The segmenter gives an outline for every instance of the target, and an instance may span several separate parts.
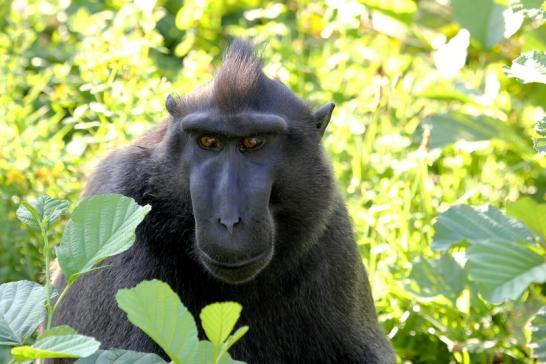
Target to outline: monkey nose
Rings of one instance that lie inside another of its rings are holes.
[[[231,235],[232,235],[234,226],[235,226],[241,222],[241,218],[239,217],[227,217],[225,218],[218,218],[218,222],[226,228]]]

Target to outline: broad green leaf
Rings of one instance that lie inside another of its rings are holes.
[[[539,310],[529,324],[529,328],[531,332],[531,336],[530,341],[528,345],[532,350],[532,357],[536,358],[541,363],[546,362],[546,305]]]
[[[546,262],[544,258],[533,251],[525,244],[497,238],[488,240],[482,240],[470,246],[466,253],[468,259],[466,267],[470,275],[483,289],[482,294],[485,299],[491,303],[499,304],[507,300],[516,300],[531,283],[541,283],[546,282]]]
[[[11,355],[11,347],[7,346],[1,346],[0,344],[0,363],[11,363],[13,358]]]
[[[531,197],[524,197],[515,202],[507,202],[506,206],[507,214],[517,219],[525,224],[528,228],[541,235],[544,240],[546,237],[546,203],[541,204],[536,202]]]
[[[453,0],[454,18],[462,27],[467,29],[471,33],[472,37],[478,41],[488,49],[500,41],[513,35],[521,26],[524,18],[522,14],[516,13],[510,8],[507,8],[497,3],[493,0]]]
[[[130,321],[142,330],[156,342],[176,364],[182,363],[191,364],[191,360],[197,349],[198,340],[196,324],[191,314],[181,302],[179,297],[166,283],[156,280],[140,282],[135,288],[119,290],[116,296],[119,307],[126,312]]]
[[[434,225],[435,233],[433,240],[433,250],[444,250],[449,248],[454,244],[464,241],[471,243],[475,243],[482,240],[491,239],[501,239],[511,241],[534,241],[533,234],[520,222],[507,217],[500,211],[494,207],[489,205],[476,207],[465,205],[455,205],[440,215]]]
[[[26,206],[22,203],[17,210],[16,214],[19,220],[28,225],[34,229],[40,230],[40,225],[44,218],[47,218],[47,224],[46,229],[52,224],[68,209],[69,203],[68,201],[55,199],[48,196],[39,196],[36,200],[31,202]],[[34,212],[30,210],[34,208]]]
[[[495,139],[503,141],[507,143],[511,146],[515,146],[518,150],[528,151],[527,141],[522,139],[514,130],[501,120],[496,119],[483,115],[472,115],[454,112],[443,114],[434,114],[422,120],[422,125],[431,129],[431,148],[440,148],[458,141],[485,141]]]
[[[503,70],[507,77],[516,78],[524,84],[533,82],[546,84],[546,52],[531,51],[521,55],[512,61],[512,65],[510,67],[504,66]]]
[[[193,361],[196,363],[215,363],[215,357],[216,351],[214,346],[211,342],[207,341],[199,341],[197,345],[197,349],[193,357]]]
[[[21,346],[15,347],[11,350],[11,354],[19,361],[36,359],[55,358],[77,358],[90,356],[99,349],[100,343],[91,337],[80,335],[64,335],[62,336],[50,336],[37,340],[32,346]]]
[[[89,271],[98,263],[106,258],[123,252],[131,247],[135,239],[135,229],[151,209],[150,205],[140,206],[131,198],[115,194],[93,196],[84,200],[76,207],[69,222],[66,226],[60,245],[56,250],[60,265],[69,281],[73,281],[79,275]]]
[[[235,302],[224,302],[220,303],[213,303],[203,308],[200,314],[201,324],[207,337],[216,348],[220,348],[229,335],[232,331],[240,315],[242,309],[241,305]]]
[[[130,351],[119,349],[111,349],[109,350],[99,350],[92,355],[85,358],[78,359],[74,364],[168,364],[162,358],[155,354]]]
[[[44,305],[46,297],[46,292],[45,288],[35,282],[27,281],[17,281],[0,285],[0,345],[15,345],[24,343],[25,339],[32,335],[43,320],[45,319],[46,313]]]
[[[231,357],[229,353],[225,352],[221,353],[220,359],[216,357],[216,351],[213,344],[208,341],[201,341],[198,343],[198,347],[194,357],[192,363],[201,364],[212,364],[216,363],[221,364],[244,364],[244,362],[239,361],[235,360]]]
[[[408,285],[408,290],[421,297],[434,297],[438,295],[442,295],[454,301],[459,297],[467,282],[466,274],[464,270],[455,260],[450,254],[444,254],[441,258],[431,261],[420,258],[412,263],[412,270],[409,277],[416,282],[416,285]]]
[[[78,333],[73,328],[67,325],[62,325],[54,327],[44,331],[39,337],[40,340],[49,336],[60,336],[75,335]]]

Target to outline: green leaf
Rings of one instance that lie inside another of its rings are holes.
[[[441,258],[431,261],[419,257],[412,265],[412,270],[409,277],[416,282],[416,285],[407,285],[408,290],[421,297],[434,297],[438,295],[442,295],[454,301],[459,297],[467,282],[466,274],[464,270],[455,260],[450,254],[444,254]]]
[[[214,346],[211,342],[207,341],[199,341],[197,345],[197,349],[194,355],[193,359],[195,363],[204,364],[209,364],[215,363],[216,356],[216,351]]]
[[[546,262],[544,258],[533,251],[526,244],[500,239],[481,240],[470,246],[466,252],[468,260],[466,266],[470,275],[483,289],[482,294],[485,299],[491,303],[499,304],[507,300],[516,300],[532,282],[541,283],[546,282]]]
[[[454,244],[464,241],[471,243],[475,243],[482,240],[491,239],[501,239],[511,241],[534,241],[533,233],[528,230],[524,225],[513,219],[508,218],[500,211],[494,207],[489,205],[477,207],[465,205],[455,205],[440,215],[434,225],[435,233],[432,246],[434,250],[444,250],[449,248]]]
[[[232,331],[240,315],[242,309],[241,305],[235,302],[225,302],[221,303],[213,303],[203,308],[200,314],[201,323],[207,337],[217,349],[221,348],[223,343]]]
[[[179,297],[166,283],[156,280],[142,282],[132,289],[120,289],[116,295],[119,307],[126,312],[130,321],[142,330],[156,342],[176,364],[182,363],[191,364],[191,360],[197,349],[198,341],[196,324],[191,314],[181,302]]]
[[[60,265],[69,281],[73,281],[78,276],[89,271],[98,263],[106,258],[123,252],[131,247],[135,239],[135,229],[151,209],[150,205],[140,206],[131,198],[115,194],[93,196],[84,200],[76,207],[69,222],[66,226],[60,245],[56,250]]]
[[[454,18],[462,27],[467,29],[471,33],[472,37],[478,41],[488,49],[500,41],[513,35],[521,26],[524,18],[522,14],[516,13],[511,9],[498,4],[493,0],[453,0]]]
[[[226,352],[230,348],[248,332],[249,328],[248,326],[242,326],[236,330],[234,334],[230,335],[225,342],[225,348]]]
[[[544,1],[542,0],[520,0],[516,1],[511,5],[514,12],[520,12],[526,16],[533,19],[541,20],[545,17],[545,13],[542,8]]]
[[[68,201],[55,199],[48,196],[39,196],[36,200],[29,203],[30,204],[24,203],[20,205],[16,212],[18,219],[29,226],[34,229],[40,230],[40,225],[45,217],[47,220],[47,224],[46,229],[59,219],[60,216],[68,209],[69,203]]]
[[[109,350],[99,350],[89,357],[78,359],[74,364],[168,364],[162,358],[155,354],[149,353],[144,353],[119,349],[111,349]]]
[[[512,65],[510,67],[504,66],[503,70],[506,76],[509,77],[516,78],[523,83],[541,83],[546,84],[546,52],[538,52],[533,50],[533,51],[528,52],[521,55],[512,61]]]
[[[529,328],[531,332],[531,336],[530,341],[528,345],[532,350],[532,357],[538,359],[540,363],[546,362],[546,306],[543,306],[536,314],[529,324]]]
[[[64,335],[62,336],[49,336],[38,340],[31,346],[22,346],[14,347],[11,352],[15,359],[20,361],[36,359],[55,358],[77,358],[90,356],[99,349],[100,343],[91,337],[80,335]]]
[[[60,336],[75,335],[77,334],[76,330],[71,327],[67,325],[62,325],[54,327],[44,331],[39,337],[39,339],[42,339],[51,336]]]
[[[531,197],[524,197],[516,202],[507,202],[506,206],[507,214],[517,219],[525,224],[528,228],[541,235],[544,240],[546,237],[546,215],[546,203],[541,204],[536,202]]]
[[[11,347],[7,346],[1,346],[0,344],[0,363],[11,363],[13,358],[11,355]]]
[[[45,319],[46,313],[44,305],[46,297],[46,292],[45,288],[35,282],[27,281],[17,281],[0,285],[0,345],[13,345],[22,344],[29,336],[33,334],[42,321]]]
[[[220,359],[216,357],[216,351],[214,346],[211,342],[207,341],[201,341],[198,343],[198,347],[194,357],[192,363],[201,364],[211,364],[215,363],[220,364],[244,364],[244,362],[239,361],[235,360],[231,357],[229,353],[225,352],[221,353]]]
[[[511,146],[515,146],[519,150],[525,151],[529,150],[526,139],[525,142],[514,130],[501,120],[496,119],[483,115],[472,115],[454,112],[443,114],[436,114],[429,116],[422,120],[422,126],[431,129],[431,139],[430,148],[440,148],[458,141],[468,141],[472,142],[479,141],[486,141],[494,139],[500,140],[505,142]]]

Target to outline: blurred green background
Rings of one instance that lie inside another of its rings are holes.
[[[505,77],[501,69],[525,50],[546,50],[546,29],[541,23],[511,11],[507,3],[490,0],[372,0],[264,1],[162,0],[58,1],[0,0],[0,261],[0,282],[21,279],[42,279],[39,239],[15,219],[15,211],[21,200],[44,193],[76,202],[89,172],[105,154],[135,137],[166,116],[163,104],[167,93],[184,93],[211,79],[224,48],[234,36],[252,39],[265,60],[267,75],[278,78],[315,107],[332,100],[338,105],[324,140],[349,207],[362,256],[369,270],[380,321],[393,342],[401,362],[424,363],[530,363],[524,326],[528,318],[544,301],[540,286],[528,291],[520,300],[495,307],[484,302],[474,285],[459,276],[461,261],[431,251],[432,224],[439,212],[456,203],[503,205],[526,194],[541,202],[546,196],[546,159],[532,148],[533,124],[545,114],[546,86],[539,84],[524,84]]]

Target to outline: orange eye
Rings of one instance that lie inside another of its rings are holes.
[[[221,148],[221,144],[219,139],[217,137],[210,135],[203,135],[199,137],[198,142],[198,143],[202,148],[212,150],[217,150]]]
[[[258,136],[254,136],[250,137],[246,137],[241,140],[241,149],[244,150],[256,150],[262,147],[265,143],[265,138]]]

